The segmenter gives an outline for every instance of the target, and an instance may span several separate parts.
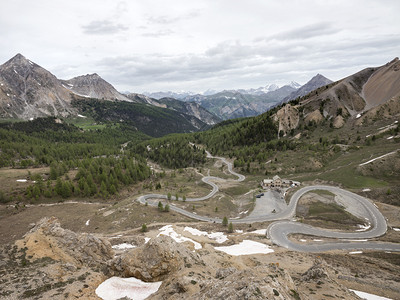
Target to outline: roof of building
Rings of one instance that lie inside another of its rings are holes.
[[[276,175],[273,177],[273,181],[280,180],[281,178],[277,175]]]

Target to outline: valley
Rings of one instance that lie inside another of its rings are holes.
[[[149,299],[189,299],[212,298],[215,293],[226,298],[242,297],[252,299],[281,296],[285,299],[358,298],[350,289],[373,293],[396,299],[400,294],[398,287],[400,240],[400,137],[399,133],[400,101],[397,88],[387,89],[378,85],[388,79],[395,85],[398,75],[398,58],[382,66],[365,69],[334,83],[320,75],[315,77],[308,86],[294,88],[283,97],[262,103],[260,99],[280,88],[264,93],[259,91],[231,91],[205,96],[185,95],[198,99],[193,101],[164,98],[157,99],[138,94],[121,94],[95,73],[62,81],[20,54],[0,67],[2,119],[0,125],[0,221],[1,265],[0,295],[11,298],[100,299],[98,287],[109,278],[133,278],[144,281],[129,289],[140,289],[144,282],[161,282]],[[263,188],[260,184],[263,180],[278,181],[277,186]],[[36,92],[46,102],[44,107],[34,96]],[[40,90],[28,92],[31,85],[33,81]],[[242,276],[252,278],[252,284],[243,283]],[[291,183],[283,188],[279,183],[281,178]]]

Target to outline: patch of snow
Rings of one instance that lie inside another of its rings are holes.
[[[80,114],[76,115],[81,118],[87,118],[87,117]]]
[[[3,83],[1,83],[1,86],[3,86]]]
[[[307,242],[307,240],[303,239],[298,240],[301,242]]]
[[[29,64],[33,65],[33,62],[29,60],[28,59]]]
[[[368,222],[368,225],[366,225],[358,224],[357,227],[361,228],[356,230],[357,231],[364,231],[368,230],[371,226]]]
[[[257,230],[250,232],[251,234],[266,235],[266,233],[267,229],[260,229],[258,230]]]
[[[27,182],[27,179],[18,179],[15,181],[20,182]]]
[[[36,83],[40,86],[42,85],[38,82]]]
[[[90,220],[90,219],[86,221],[85,225],[88,226],[89,226]]]
[[[395,124],[399,123],[398,122],[397,119],[394,123]]]
[[[249,210],[241,212],[238,214],[247,214]]]
[[[243,230],[235,230],[236,233],[243,233]]]
[[[359,166],[362,166],[370,163],[374,161],[387,156],[393,154],[397,153],[398,150],[391,152],[378,157],[370,160],[366,162],[359,164]]]
[[[145,237],[145,244],[147,244],[151,239],[152,238]]]
[[[224,233],[220,232],[213,232],[208,235],[209,238],[214,240],[218,243],[220,244],[223,243],[228,240],[228,238]]]
[[[356,119],[360,118],[361,116],[361,114],[357,114]]]
[[[99,285],[96,290],[96,295],[105,300],[116,300],[121,298],[126,297],[137,300],[137,299],[141,300],[145,299],[155,292],[157,292],[162,283],[163,282],[157,282],[147,283],[133,277],[129,278],[111,277]]]
[[[32,117],[28,119],[31,121],[33,121],[35,119]]]
[[[395,136],[391,136],[386,139],[388,140],[395,138],[393,137]]]
[[[370,192],[372,190],[368,188],[365,189],[363,189],[362,192]]]
[[[353,252],[349,252],[349,254],[360,254],[364,252],[361,251],[351,251]]]
[[[176,233],[172,227],[172,225],[167,225],[159,229],[161,231],[160,232],[157,236],[163,235],[168,236],[175,240],[178,243],[182,243],[188,241],[194,244],[195,249],[200,249],[202,248],[201,244],[189,238],[185,237],[180,234]]]
[[[319,239],[313,239],[313,241],[320,242],[324,241],[323,240]]]
[[[18,75],[19,75],[17,71],[14,69],[14,72]]]
[[[206,236],[209,238],[214,240],[218,243],[223,243],[228,240],[228,237],[222,232],[213,232],[209,233],[204,231],[201,231],[197,229],[189,227],[185,227],[184,230],[190,233],[195,236]]]
[[[396,231],[400,231],[400,228],[394,228],[393,226],[393,230]]]
[[[129,249],[136,248],[136,246],[128,243],[120,243],[122,244],[113,245],[112,248],[116,250],[124,250]]]
[[[10,94],[7,93],[7,96],[10,97]]]
[[[244,240],[239,244],[234,245],[230,246],[220,247],[215,247],[216,250],[224,252],[231,255],[237,256],[241,255],[260,254],[268,254],[274,252],[274,250],[272,249],[267,245],[257,242],[249,240]]]
[[[353,292],[359,297],[362,299],[367,300],[390,300],[392,299],[388,298],[372,294],[364,292],[351,289],[348,289]]]

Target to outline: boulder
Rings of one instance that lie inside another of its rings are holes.
[[[174,240],[167,236],[159,236],[140,247],[131,250],[114,259],[111,263],[111,268],[113,275],[117,275],[125,277],[135,277],[147,282],[151,282],[164,280],[168,274],[173,273],[182,269],[185,267],[191,267],[192,265],[201,263],[201,260],[197,253],[192,252],[183,245],[175,242]]]

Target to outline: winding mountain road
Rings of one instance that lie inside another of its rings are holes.
[[[367,199],[351,192],[336,187],[328,186],[318,185],[305,187],[295,192],[291,198],[287,208],[278,213],[259,213],[255,216],[250,215],[240,219],[231,219],[231,223],[249,223],[280,220],[269,225],[267,229],[267,235],[273,243],[291,250],[306,252],[319,252],[333,250],[365,250],[400,251],[400,244],[365,241],[365,239],[369,239],[385,235],[387,228],[386,220],[374,204]],[[313,227],[309,225],[291,221],[287,221],[295,216],[296,209],[298,201],[304,194],[314,190],[325,190],[331,192],[340,197],[342,204],[346,206],[346,209],[361,218],[363,218],[371,224],[371,230],[360,232],[349,232],[335,231]],[[328,238],[343,239],[348,241],[321,243],[303,243],[301,244],[291,241],[288,236],[293,234],[302,234]],[[202,181],[212,186],[212,191],[206,196],[195,198],[187,198],[186,201],[190,202],[207,200],[214,196],[219,190],[218,186],[213,182],[224,179],[211,176],[204,176]],[[178,213],[197,220],[217,223],[221,223],[222,219],[198,215],[178,207],[171,203],[170,209]],[[137,201],[143,204],[147,204],[151,206],[157,206],[160,200],[167,200],[167,196],[159,194],[149,194],[138,197]],[[207,151],[207,157],[220,160],[227,165],[229,173],[237,177],[236,181],[240,182],[245,180],[245,176],[234,172],[232,164],[223,157],[217,157],[213,156]],[[177,199],[172,195],[171,200],[184,200],[181,198]],[[364,241],[356,241],[362,239]]]

